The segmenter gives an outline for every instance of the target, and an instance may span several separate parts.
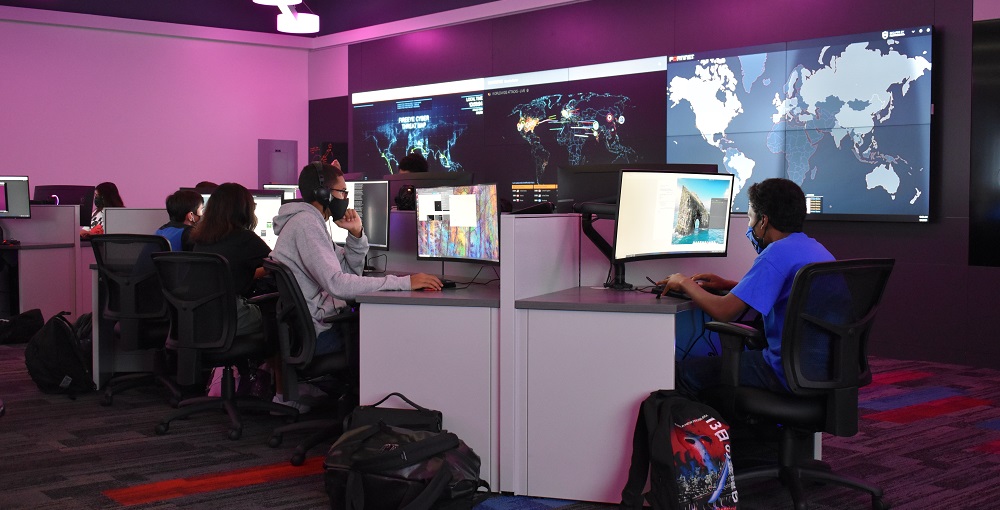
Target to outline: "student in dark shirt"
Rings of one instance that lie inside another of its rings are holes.
[[[179,190],[166,198],[166,208],[170,221],[159,228],[154,234],[168,238],[172,251],[191,251],[193,247],[190,237],[191,228],[200,220],[204,213],[204,201],[200,193],[191,190]]]
[[[235,183],[224,183],[213,192],[204,210],[204,215],[191,232],[191,240],[194,244],[194,251],[220,254],[228,260],[234,286],[239,295],[237,301],[238,323],[237,336],[259,330],[262,326],[261,312],[257,306],[247,303],[245,298],[250,292],[254,279],[265,274],[261,263],[270,253],[270,247],[252,231],[258,223],[254,212],[255,204],[251,193],[242,185]]]

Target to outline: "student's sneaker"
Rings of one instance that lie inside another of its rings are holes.
[[[317,386],[312,384],[302,382],[297,385],[299,395],[302,396],[320,398],[327,398],[328,394],[323,390]]]
[[[297,401],[291,400],[287,401],[283,400],[283,395],[277,394],[273,397],[272,402],[287,406],[294,408],[298,410],[300,415],[308,413],[311,409],[310,406]],[[272,415],[281,415],[281,413],[271,412]]]

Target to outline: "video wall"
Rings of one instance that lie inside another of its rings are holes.
[[[476,183],[497,183],[499,198],[531,200],[511,191],[527,184],[555,184],[558,166],[593,164],[694,163],[713,164],[735,177],[733,212],[747,211],[746,188],[768,177],[786,177],[803,186],[812,218],[902,221],[927,221],[929,212],[932,29],[925,26],[756,47],[668,56],[353,94],[352,171],[363,172],[371,179],[398,172],[398,160],[415,149],[427,156],[431,171],[471,171]]]

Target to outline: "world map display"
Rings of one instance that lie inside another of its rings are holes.
[[[854,37],[777,45],[754,51],[687,55],[670,58],[667,70],[667,161],[673,163],[715,163],[736,177],[734,211],[747,210],[746,190],[750,184],[771,177],[786,177],[798,183],[809,196],[809,212],[822,214],[903,215],[926,219],[928,212],[931,49],[930,28],[890,31]]]

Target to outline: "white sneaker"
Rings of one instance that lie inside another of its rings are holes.
[[[329,397],[327,393],[318,387],[312,384],[302,382],[304,383],[298,383],[297,388],[300,396],[316,397],[320,398],[324,398]]]
[[[291,400],[285,401],[283,395],[277,394],[273,397],[272,402],[291,407],[297,409],[300,415],[308,413],[312,408],[310,406],[297,401]],[[271,415],[280,415],[280,413],[272,412]]]

